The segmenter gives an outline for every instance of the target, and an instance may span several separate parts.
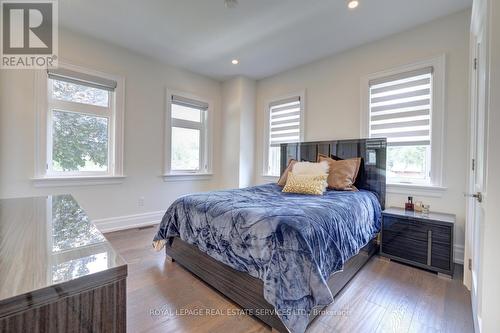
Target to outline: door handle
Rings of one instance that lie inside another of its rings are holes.
[[[476,199],[480,204],[483,200],[483,196],[481,192],[478,192],[474,194],[464,193],[465,198],[466,197],[471,197],[476,198]]]

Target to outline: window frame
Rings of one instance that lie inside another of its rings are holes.
[[[163,175],[164,181],[210,180],[213,174],[212,171],[212,131],[213,103],[208,99],[192,94],[170,89],[166,89],[166,96],[164,146],[164,171]],[[200,130],[200,135],[199,170],[172,170],[171,160],[172,142],[172,127],[176,127]],[[197,122],[186,120],[172,118],[172,100],[173,96],[184,98],[207,104],[208,108],[204,111],[200,109],[201,115],[201,122]]]
[[[387,179],[387,183],[395,189],[399,189],[406,187],[411,188],[436,189],[440,190],[444,189],[443,185],[445,181],[444,176],[444,158],[443,154],[444,150],[445,126],[444,121],[446,113],[445,88],[446,90],[446,57],[443,53],[442,55],[437,56],[401,66],[367,75],[361,79],[361,136],[368,138],[370,122],[369,81],[389,76],[421,69],[425,67],[433,67],[432,84],[432,95],[431,126],[430,179],[428,183],[416,182],[397,182]],[[399,194],[398,190],[394,192]]]
[[[35,167],[33,180],[35,187],[85,185],[110,184],[119,183],[124,178],[123,171],[124,90],[125,79],[121,76],[102,72],[60,61],[59,68],[65,69],[110,80],[117,81],[117,86],[114,91],[109,93],[109,107],[105,107],[76,102],[53,99],[51,95],[52,86],[46,70],[35,71],[36,140],[35,149]],[[75,113],[106,118],[108,119],[108,164],[107,171],[58,172],[51,169],[52,135],[52,108],[65,112],[69,111]],[[102,110],[106,114],[101,114]]]
[[[265,112],[264,123],[263,148],[263,156],[262,175],[264,178],[268,178],[274,180],[280,177],[280,175],[273,175],[269,174],[269,157],[270,135],[270,120],[271,104],[285,100],[298,97],[300,100],[300,130],[299,141],[303,143],[305,136],[305,116],[306,94],[306,89],[301,91],[287,94],[272,98],[266,101],[264,107]]]

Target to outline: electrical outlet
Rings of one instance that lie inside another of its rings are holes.
[[[139,207],[143,207],[144,205],[144,197],[139,197],[138,201],[138,205]]]

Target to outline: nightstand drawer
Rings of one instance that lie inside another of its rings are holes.
[[[427,251],[427,240],[424,241],[406,237],[401,235],[400,233],[384,230],[382,241],[382,245],[381,249],[383,253],[413,261],[424,264],[427,264],[427,260],[428,256]]]
[[[436,242],[448,245],[451,244],[452,233],[452,229],[449,227],[432,225],[428,225],[427,228],[432,231],[432,236],[433,242]]]
[[[433,241],[445,244],[451,244],[452,232],[450,227],[434,225],[416,220],[410,220],[408,219],[385,216],[384,219],[383,232],[389,231],[403,235],[406,237],[418,240],[427,241],[429,229],[432,233],[432,237]]]
[[[428,236],[426,231],[420,223],[412,221],[406,219],[402,219],[391,217],[384,217],[383,232],[391,232],[409,238],[417,240],[426,241]]]
[[[451,246],[447,245],[440,244],[433,242],[432,245],[431,266],[439,268],[446,270],[450,270],[451,269],[450,265],[451,261],[450,254],[450,247]]]

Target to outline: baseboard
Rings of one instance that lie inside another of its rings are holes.
[[[454,247],[454,262],[463,265],[464,263],[464,246],[455,244]]]
[[[148,226],[160,223],[165,211],[156,211],[154,212],[150,212],[139,214],[98,219],[92,221],[101,232],[104,233],[128,229]]]

